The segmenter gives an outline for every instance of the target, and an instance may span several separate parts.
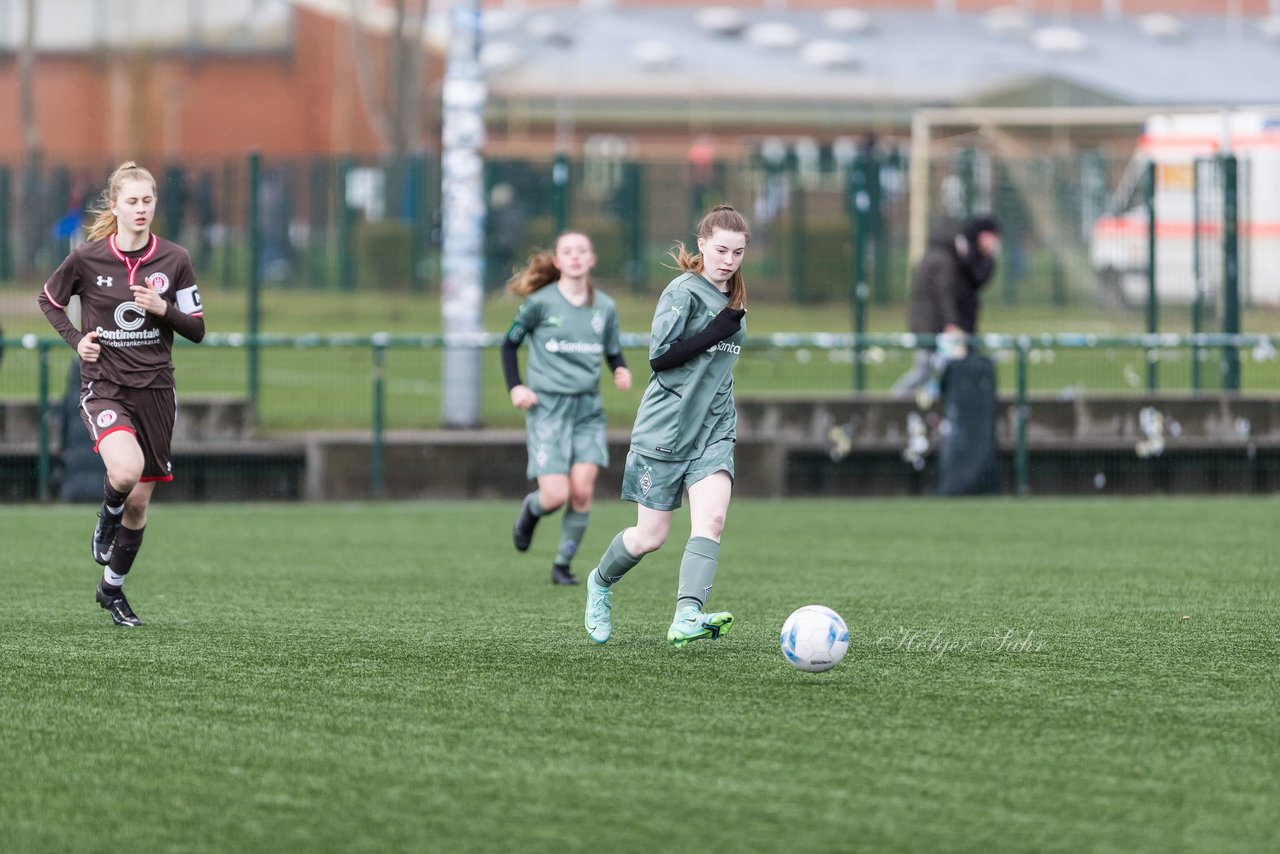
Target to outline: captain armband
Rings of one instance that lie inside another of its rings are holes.
[[[182,313],[189,315],[202,315],[203,308],[197,285],[193,283],[191,286],[181,289],[176,292],[176,302],[179,309]]]

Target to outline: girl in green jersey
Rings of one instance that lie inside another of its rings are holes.
[[[537,489],[526,496],[512,533],[516,550],[528,550],[537,520],[567,504],[561,526],[561,538],[550,576],[555,584],[578,584],[569,566],[586,529],[598,470],[608,464],[604,411],[599,388],[602,355],[611,368],[616,389],[629,390],[632,379],[621,352],[617,313],[613,300],[590,285],[589,274],[596,261],[590,239],[580,232],[566,232],[558,237],[551,251],[533,254],[525,270],[514,278],[508,290],[524,299],[502,346],[502,361],[505,380],[513,406],[525,411],[529,459],[527,476],[537,482]],[[518,346],[528,339],[527,380],[521,380],[516,355]]]
[[[701,638],[717,638],[731,629],[732,613],[704,611],[718,564],[720,541],[733,485],[733,451],[736,427],[732,371],[745,339],[746,290],[740,268],[751,235],[745,218],[731,207],[720,205],[702,218],[696,230],[698,253],[691,255],[681,243],[672,255],[683,272],[666,287],[658,302],[651,331],[650,366],[653,372],[637,414],[623,478],[622,497],[638,504],[637,523],[617,534],[589,577],[585,625],[592,640],[604,644],[611,635],[611,588],[645,555],[662,547],[668,535],[674,510],[679,508],[684,490],[689,493],[691,534],[681,559],[675,616],[666,638],[678,648]]]

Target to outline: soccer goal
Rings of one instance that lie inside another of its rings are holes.
[[[1249,126],[1261,135],[1269,125],[1261,111],[1235,111],[1229,116],[1218,107],[970,108],[920,109],[913,114],[910,166],[909,255],[913,263],[924,254],[931,221],[941,213],[960,220],[975,213],[993,213],[1003,222],[1004,254],[997,291],[1004,302],[1063,304],[1070,300],[1094,300],[1137,308],[1148,303],[1148,271],[1154,268],[1159,302],[1186,303],[1197,295],[1194,248],[1203,228],[1223,230],[1191,212],[1196,158],[1220,157],[1240,147]],[[1197,203],[1208,211],[1209,196]],[[1186,134],[1170,130],[1186,126]]]

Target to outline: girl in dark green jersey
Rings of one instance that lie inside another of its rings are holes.
[[[632,377],[622,357],[616,308],[611,298],[593,288],[588,278],[596,260],[590,240],[583,233],[567,232],[558,237],[551,251],[531,255],[527,268],[513,279],[508,290],[524,298],[502,347],[502,365],[512,404],[526,412],[529,479],[537,481],[537,489],[526,496],[512,533],[516,550],[527,551],[538,519],[568,504],[562,519],[560,544],[552,567],[552,581],[557,584],[578,584],[569,565],[586,530],[597,473],[608,461],[604,412],[599,387],[602,355],[612,370],[615,387],[629,390]],[[521,381],[516,354],[519,344],[529,341],[528,381]]]
[[[702,218],[696,230],[698,253],[691,255],[681,243],[672,255],[683,272],[664,289],[656,308],[651,331],[650,354],[651,377],[637,414],[623,477],[622,497],[638,504],[637,523],[616,535],[589,578],[585,625],[592,640],[604,644],[611,635],[611,588],[646,554],[660,549],[669,534],[673,511],[681,506],[683,490],[688,489],[692,532],[681,559],[675,616],[666,636],[678,648],[701,638],[717,638],[731,629],[732,613],[704,611],[718,565],[720,540],[731,496],[736,425],[732,371],[745,339],[746,290],[740,268],[751,235],[745,218],[731,207],[721,205]]]

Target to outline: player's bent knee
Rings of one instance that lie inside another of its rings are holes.
[[[722,539],[722,530],[696,526],[692,526],[690,530],[690,538],[699,538],[712,540],[718,542]]]
[[[639,554],[647,554],[658,550],[666,542],[668,531],[647,530],[636,527],[634,543],[627,543],[628,549],[633,545],[637,549],[632,553]]]
[[[695,536],[701,536],[718,540],[722,533],[726,518],[721,514],[707,519],[701,520],[700,523],[692,526],[691,534]]]
[[[538,485],[539,500],[543,507],[549,509],[556,508],[564,504],[569,498],[571,489],[568,478],[563,475],[545,475],[538,478]]]
[[[135,486],[142,476],[145,464],[142,451],[131,435],[120,432],[105,437],[99,444],[98,450],[112,485],[120,491],[127,492]]]
[[[108,476],[112,486],[121,492],[128,493],[134,488],[141,479],[143,468],[141,463],[135,464],[131,463],[119,463],[107,466]]]

